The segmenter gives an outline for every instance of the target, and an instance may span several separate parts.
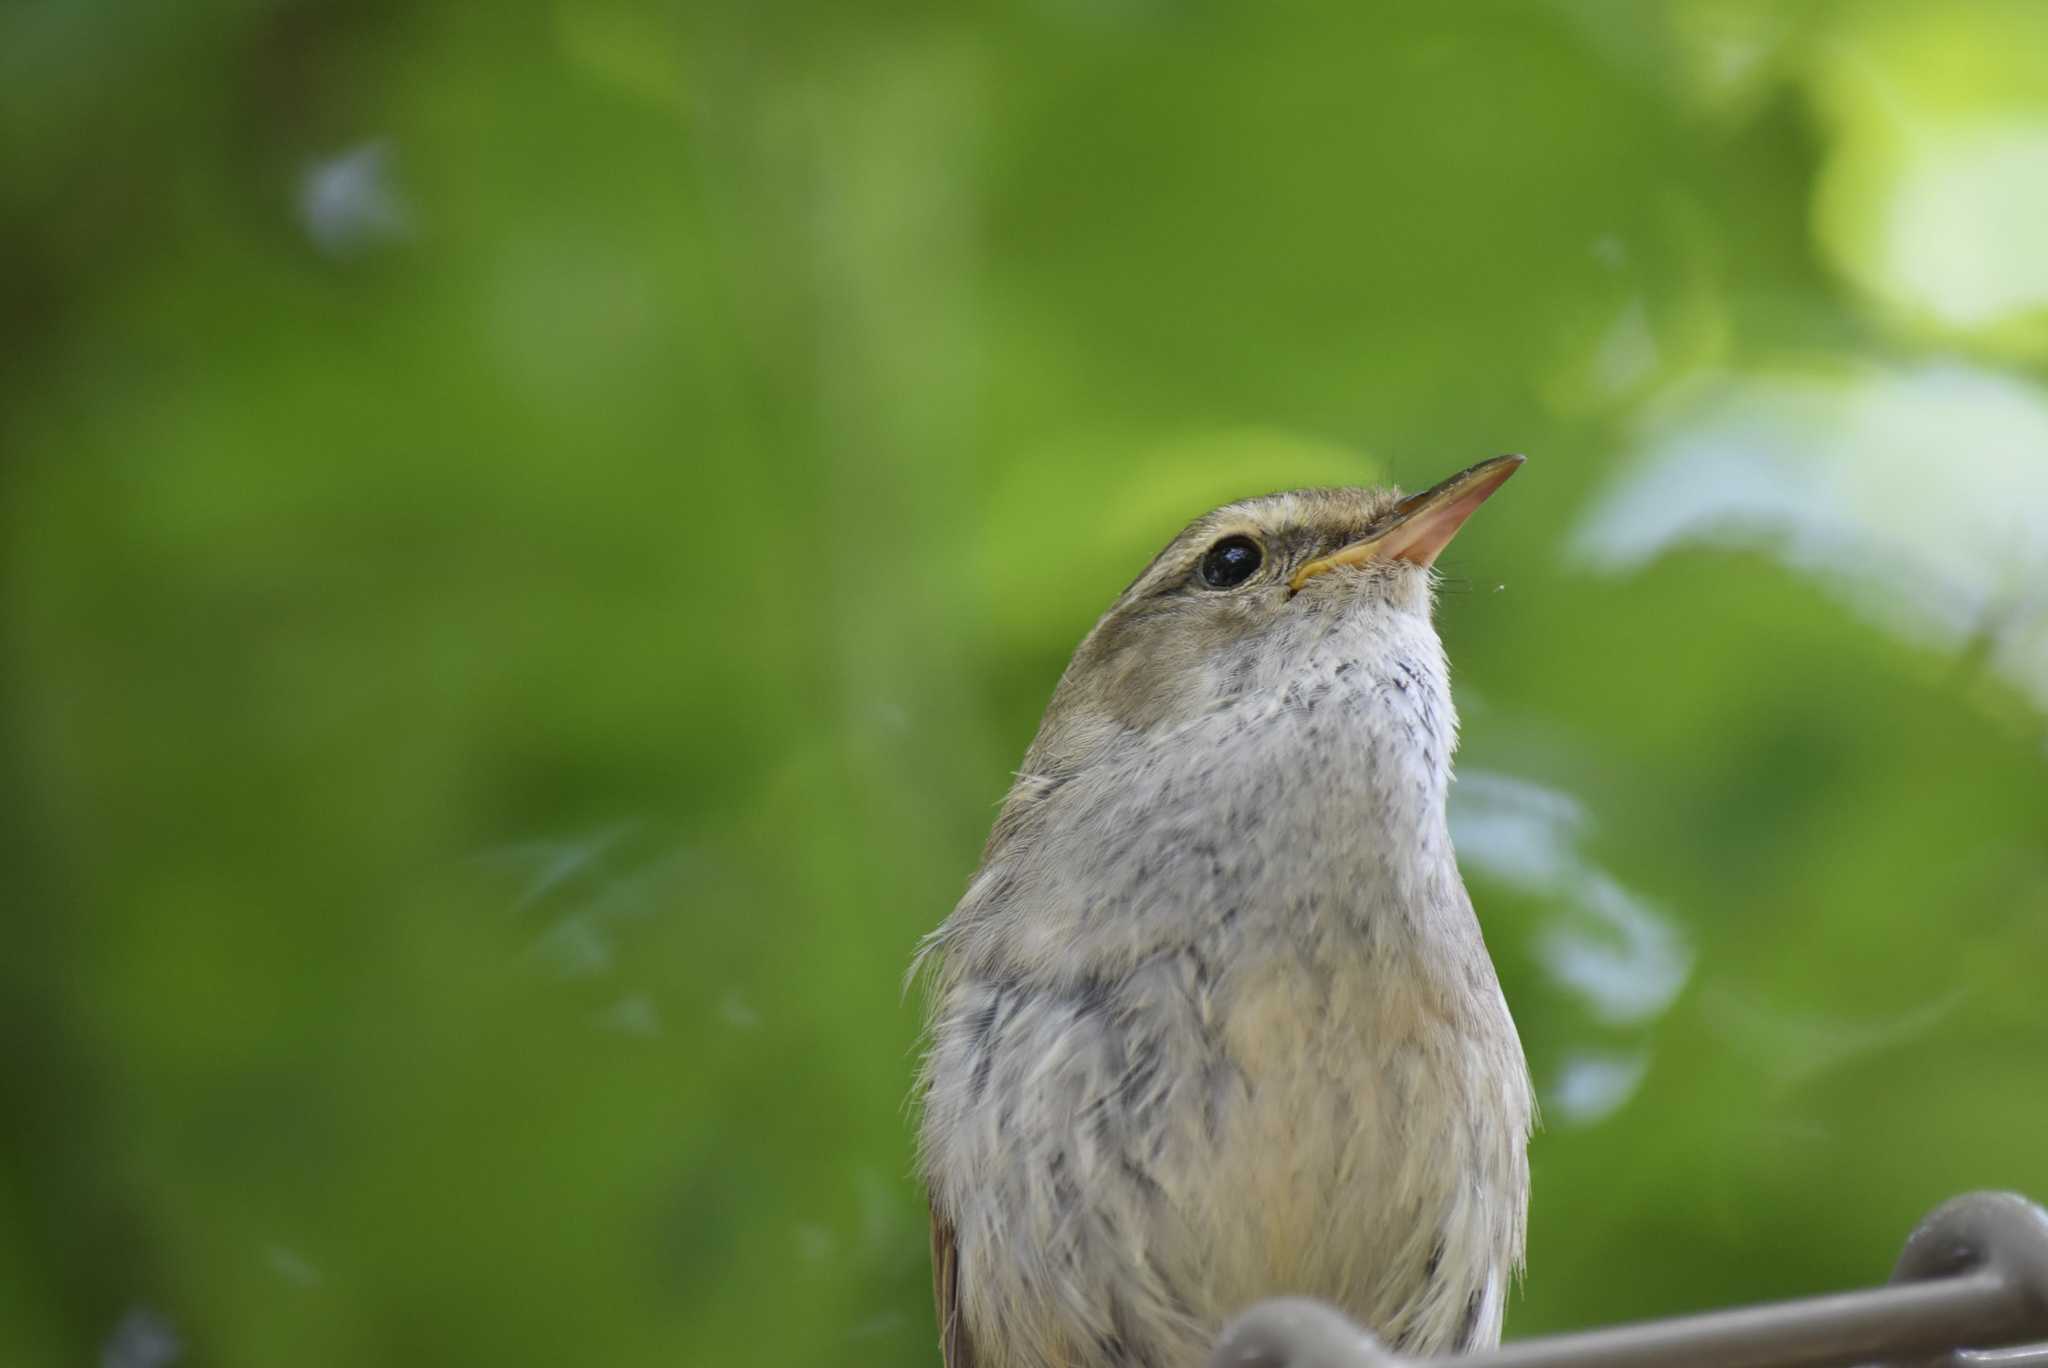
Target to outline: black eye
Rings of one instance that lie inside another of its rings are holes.
[[[1236,535],[1221,539],[1206,551],[1200,563],[1200,573],[1204,582],[1212,588],[1225,589],[1237,586],[1252,576],[1259,569],[1264,555],[1258,544],[1249,537]]]

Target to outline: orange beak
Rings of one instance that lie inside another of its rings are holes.
[[[1452,539],[1469,516],[1525,462],[1521,455],[1502,455],[1476,464],[1423,492],[1404,499],[1363,538],[1299,568],[1289,580],[1290,591],[1299,591],[1308,580],[1336,568],[1361,565],[1374,560],[1397,558],[1428,568]]]

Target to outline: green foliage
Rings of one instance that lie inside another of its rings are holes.
[[[1179,522],[1224,498],[1293,484],[1434,478],[1499,450],[1532,460],[1451,551],[1440,615],[1466,711],[1465,772],[1552,843],[1538,869],[1472,831],[1472,882],[1551,1111],[1537,1148],[1530,1279],[1508,1322],[1517,1335],[1875,1281],[1920,1213],[1964,1187],[2048,1188],[2045,598],[2038,412],[2048,283],[2023,176],[2048,144],[2041,10],[2021,4],[1502,3],[1464,6],[1049,0],[1011,6],[188,4],[169,11],[42,1],[0,15],[0,530],[0,835],[9,883],[0,983],[0,1359],[75,1364],[155,1323],[200,1363],[935,1363],[906,1111],[918,1014],[900,984],[914,941],[948,910],[1072,643]],[[1684,527],[1633,560],[1599,540],[1600,517],[1712,503],[1702,481],[1639,482],[1751,443],[1771,455],[1761,502]]]

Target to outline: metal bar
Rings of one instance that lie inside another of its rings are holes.
[[[1929,1368],[2048,1368],[2048,1343],[2025,1345],[2026,1341],[2048,1341],[2048,1212],[2013,1194],[1978,1193],[1955,1199],[1933,1212],[1908,1239],[1890,1286],[1519,1342],[1459,1358],[1460,1368],[1833,1368],[1880,1360],[1912,1360]],[[1210,1368],[1411,1368],[1421,1362],[1392,1354],[1332,1308],[1312,1301],[1284,1298],[1252,1308],[1219,1337]]]
[[[2002,1274],[1988,1270],[1933,1282],[1839,1294],[1637,1324],[1516,1343],[1461,1358],[1471,1368],[1549,1368],[1568,1364],[1587,1368],[1762,1368],[1844,1368],[1873,1358],[1926,1355],[1970,1342],[1973,1334],[1989,1332],[1984,1342],[1996,1343],[2009,1330],[2025,1331],[2025,1322],[2013,1313],[2011,1288]]]

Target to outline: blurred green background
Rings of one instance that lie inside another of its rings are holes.
[[[912,944],[949,909],[1067,653],[1117,589],[1184,520],[1222,499],[1310,481],[1428,481],[1501,450],[1532,461],[1451,550],[1440,613],[1467,722],[1455,811],[1460,848],[1543,1092],[1528,1278],[1511,1336],[1878,1281],[1918,1216],[1959,1189],[2048,1182],[2048,5],[1499,2],[1451,6],[1189,0],[509,5],[21,2],[0,11],[0,766],[6,914],[0,983],[0,1358],[10,1364],[933,1364],[926,1245],[906,1118],[918,1005],[899,996]]]

